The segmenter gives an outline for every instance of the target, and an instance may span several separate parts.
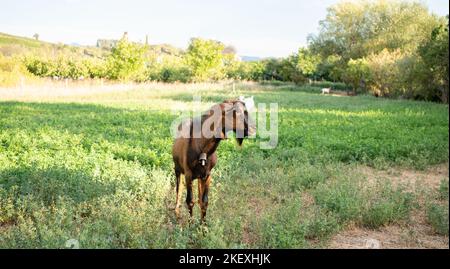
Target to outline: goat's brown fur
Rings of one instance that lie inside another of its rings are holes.
[[[175,211],[178,218],[179,216],[181,175],[184,175],[187,189],[186,202],[191,218],[194,204],[192,189],[192,181],[199,178],[198,187],[199,203],[201,210],[201,219],[205,219],[208,203],[208,198],[209,186],[211,182],[211,171],[217,163],[217,157],[216,150],[221,140],[226,138],[227,129],[236,132],[239,126],[244,126],[244,136],[248,136],[249,132],[254,132],[254,127],[248,124],[248,115],[243,102],[235,100],[227,100],[220,104],[213,106],[207,113],[196,119],[192,119],[188,122],[180,124],[179,131],[183,124],[189,124],[190,132],[189,137],[177,137],[174,142],[172,152],[175,167],[176,183],[176,204]],[[218,117],[215,122],[222,122],[221,128],[214,130],[214,126],[205,126],[215,133],[214,137],[208,138],[204,137],[202,133],[197,136],[193,137],[194,133],[193,126],[194,121],[200,120],[203,128],[203,123],[212,117]],[[232,106],[233,110],[242,111],[246,117],[237,117],[236,112],[232,113],[225,107]],[[206,165],[202,166],[199,159],[200,153],[206,153],[207,157]],[[220,110],[222,114],[218,115],[213,113],[213,109]],[[244,118],[245,122],[241,125],[237,121]],[[242,144],[243,138],[237,138],[238,143]],[[225,119],[228,117],[233,117],[231,121]]]

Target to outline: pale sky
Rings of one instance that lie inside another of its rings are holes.
[[[158,1],[144,0],[17,0],[0,0],[0,32],[30,37],[35,33],[39,33],[41,40],[53,42],[74,43],[93,46],[98,38],[108,38],[117,39],[121,37],[124,31],[128,31],[130,39],[137,41],[144,40],[147,33],[151,44],[167,43],[185,49],[191,37],[199,37],[215,39],[234,46],[240,55],[267,57],[271,56],[278,57],[287,56],[306,44],[308,34],[317,32],[319,21],[325,18],[326,8],[339,0],[195,0],[162,0]],[[449,13],[449,0],[421,0],[437,15],[445,15]]]

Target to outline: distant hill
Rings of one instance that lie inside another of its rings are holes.
[[[91,46],[85,46],[75,42],[68,44],[46,42],[32,38],[17,36],[4,33],[0,33],[0,53],[5,56],[22,55],[34,54],[42,56],[55,57],[62,55],[70,57],[104,58],[110,54],[111,50],[117,43],[119,39],[99,39],[95,45]],[[181,49],[168,44],[150,44],[148,47],[148,53],[153,55],[180,56],[185,52]],[[261,57],[253,56],[240,56],[240,59],[244,62],[258,61],[263,59]]]
[[[76,42],[73,42],[69,43],[69,45],[78,47],[81,46],[82,46],[82,45]]]
[[[25,37],[17,36],[4,33],[0,33],[0,53],[5,56],[24,55],[34,54],[44,56],[55,57],[59,55],[63,55],[71,57],[90,57],[101,58],[105,57],[108,53],[92,46],[83,46],[73,43],[70,45],[59,43],[57,44]]]
[[[248,62],[257,61],[261,60],[262,58],[255,56],[240,56],[242,61],[244,62]]]
[[[38,40],[31,38],[12,35],[0,32],[0,54],[6,56],[23,55],[34,54],[42,56],[55,57],[59,55],[62,55],[70,57],[105,58],[110,53],[112,46],[99,46],[98,42],[95,46],[84,46],[74,42],[70,43],[71,44],[54,43]],[[169,55],[178,56],[182,54],[183,50],[168,44],[156,44],[154,45],[149,45],[149,53],[160,55]],[[115,45],[116,40],[107,40]]]

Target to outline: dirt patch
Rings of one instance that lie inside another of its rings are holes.
[[[434,189],[438,188],[442,179],[449,179],[449,163],[443,163],[445,164],[436,165],[429,168],[423,171],[419,171],[408,169],[403,169],[393,168],[386,170],[377,170],[373,168],[361,166],[356,169],[368,178],[369,182],[374,182],[379,179],[387,179],[394,185],[400,185],[408,187],[412,191],[418,190],[416,188],[421,188]]]
[[[325,95],[338,96],[338,97],[341,96],[356,96],[353,92],[339,91],[337,90],[333,90],[329,93]]]
[[[422,223],[417,223],[413,225],[405,227],[401,227],[397,225],[386,226],[378,230],[372,230],[356,227],[351,228],[333,237],[327,247],[335,249],[356,249],[379,248],[393,249],[416,248],[449,249],[449,241],[448,237],[434,234],[430,226]]]
[[[372,230],[352,225],[340,233],[332,237],[326,248],[346,249],[351,248],[359,249],[364,248],[428,248],[449,249],[449,237],[436,234],[432,227],[427,223],[423,205],[421,209],[417,209],[412,212],[411,217],[408,222],[397,225],[389,225],[376,230]],[[449,179],[449,163],[434,166],[424,171],[418,171],[403,169],[394,169],[386,171],[381,171],[366,167],[359,167],[358,170],[364,174],[371,181],[384,178],[389,180],[394,184],[401,184],[406,186],[412,190],[417,190],[418,188],[435,189],[439,188],[440,183],[442,179]]]

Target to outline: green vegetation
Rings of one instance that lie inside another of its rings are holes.
[[[446,205],[435,204],[431,204],[428,209],[427,212],[428,221],[429,221],[435,230],[438,234],[447,235],[448,237],[449,231],[449,212],[448,199]]]
[[[387,181],[381,182],[375,186],[370,186],[366,180],[344,179],[338,181],[319,185],[313,193],[317,203],[330,211],[335,213],[337,217],[341,222],[352,221],[369,228],[377,228],[383,225],[399,221],[405,219],[408,215],[412,207],[411,201],[413,196],[404,190],[393,188]]]
[[[319,34],[311,36],[309,42],[309,49],[322,57],[323,63],[318,65],[317,69],[326,79],[344,81],[348,80],[361,91],[369,91],[375,95],[393,97],[400,96],[408,98],[431,100],[439,100],[448,104],[448,17],[439,17],[430,13],[425,5],[421,2],[399,1],[342,1],[328,8],[327,17],[320,22],[320,30]],[[354,60],[364,64],[354,65]]]
[[[67,240],[76,238],[82,248],[247,248],[301,248],[325,246],[329,238],[351,224],[372,229],[391,224],[402,225],[408,222],[413,209],[427,210],[428,220],[440,234],[448,227],[448,211],[442,201],[448,198],[448,178],[435,193],[437,206],[421,206],[418,202],[420,193],[403,185],[376,178],[369,179],[357,169],[360,165],[377,169],[389,166],[421,169],[448,161],[448,105],[413,101],[379,99],[369,96],[343,97],[316,94],[321,88],[290,85],[237,85],[238,94],[254,95],[256,102],[279,102],[279,144],[274,150],[260,150],[258,142],[262,139],[246,140],[239,150],[231,139],[223,142],[218,149],[219,161],[214,171],[206,226],[199,225],[199,208],[195,207],[195,220],[189,225],[187,210],[183,210],[183,222],[177,223],[174,213],[174,177],[172,169],[170,125],[177,115],[170,114],[171,106],[192,105],[192,94],[202,95],[203,111],[213,103],[234,97],[229,88],[217,86],[210,88],[198,84],[193,91],[176,85],[160,90],[137,89],[121,92],[96,94],[80,97],[41,98],[38,102],[0,102],[0,248],[64,248]]]
[[[449,232],[449,180],[441,180],[441,182],[436,197],[432,197],[430,202],[428,203],[427,208],[427,220],[432,226],[436,233],[448,236]]]
[[[188,65],[191,68],[194,81],[204,81],[209,78],[216,79],[220,79],[221,70],[220,69],[223,64],[223,57],[222,52],[225,48],[224,45],[219,42],[214,41],[210,40],[205,40],[198,38],[192,39],[187,51],[185,58]]]
[[[327,246],[332,236],[349,227],[380,229],[389,224],[410,230],[411,214],[421,212],[425,223],[438,235],[448,236],[449,222],[449,177],[443,178],[439,187],[412,188],[406,183],[363,173],[364,168],[376,173],[386,168],[423,170],[449,161],[449,128],[448,105],[449,92],[448,17],[440,17],[430,13],[423,3],[412,1],[340,1],[329,7],[317,34],[309,37],[307,46],[284,58],[270,58],[252,62],[240,61],[235,48],[215,40],[192,38],[187,49],[182,50],[166,44],[154,45],[128,41],[126,34],[121,40],[98,40],[98,47],[55,44],[35,40],[0,33],[0,87],[21,87],[50,78],[56,80],[69,80],[99,79],[107,81],[164,82],[174,84],[141,84],[132,90],[109,93],[95,93],[83,96],[46,97],[18,96],[19,101],[0,101],[0,248],[65,248],[67,240],[76,239],[83,248],[305,248]],[[171,113],[172,106],[188,110],[194,95],[202,95],[203,111],[214,103],[242,95],[253,95],[258,103],[279,103],[278,146],[272,150],[260,150],[261,137],[245,141],[243,148],[237,148],[230,139],[223,142],[218,150],[219,162],[214,171],[206,226],[198,222],[199,208],[195,208],[196,219],[189,221],[185,209],[182,222],[177,222],[174,213],[174,180],[171,150],[172,139],[169,128],[177,115]],[[321,87],[360,96],[320,95]],[[215,83],[183,84],[177,83],[210,82]],[[412,100],[422,100],[445,103],[441,104]],[[15,96],[13,89],[6,96]],[[372,97],[389,97],[395,100]]]
[[[376,96],[434,101],[448,103],[449,90],[448,17],[440,17],[431,13],[423,3],[414,1],[367,1],[343,1],[329,7],[325,18],[320,22],[319,33],[309,37],[308,46],[287,57],[278,59],[270,58],[255,62],[242,62],[237,59],[235,49],[218,41],[199,38],[192,38],[186,52],[167,45],[143,45],[126,40],[100,40],[99,48],[83,47],[75,47],[45,43],[30,39],[13,37],[8,35],[0,34],[0,53],[7,57],[20,55],[13,61],[21,61],[26,67],[27,71],[20,73],[23,77],[32,74],[41,77],[48,77],[78,79],[91,78],[104,78],[123,81],[130,80],[134,81],[191,82],[217,81],[226,79],[259,81],[272,80],[302,84],[326,81],[345,83],[345,91],[353,90],[353,95],[360,93],[369,93]],[[2,68],[0,72],[11,78],[0,81],[1,85],[14,84],[18,79]]]
[[[112,53],[108,59],[108,69],[107,76],[112,79],[129,80],[127,79],[134,78],[137,80],[137,76],[143,72],[144,68],[144,59],[145,47],[138,44],[133,43],[129,42],[125,39],[121,39],[116,46],[112,49]]]

